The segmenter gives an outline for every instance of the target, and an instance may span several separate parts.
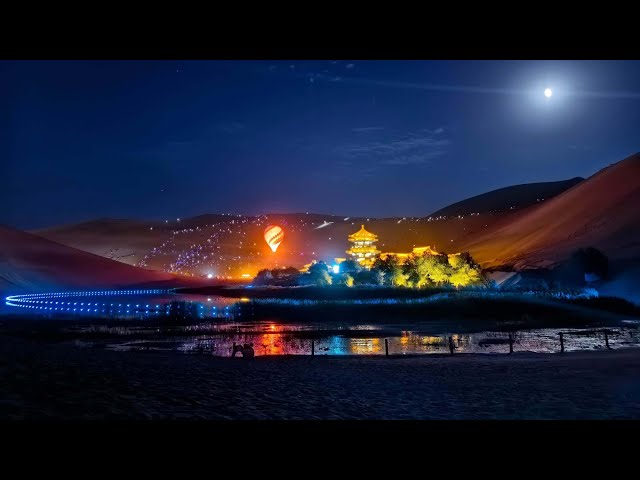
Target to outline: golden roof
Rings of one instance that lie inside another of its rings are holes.
[[[364,227],[364,225],[361,225],[361,229],[359,231],[349,235],[349,241],[377,241],[377,235],[367,231]]]
[[[375,246],[364,246],[362,247],[353,247],[349,249],[344,252],[350,255],[362,254],[366,254],[368,253],[372,255],[378,255],[381,251],[377,250]]]
[[[412,251],[413,254],[419,255],[426,254],[435,255],[439,255],[439,252],[429,246],[424,246],[426,247],[414,247]]]

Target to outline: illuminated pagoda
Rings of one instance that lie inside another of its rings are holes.
[[[345,252],[365,268],[370,269],[380,252],[376,247],[375,243],[378,239],[377,235],[366,231],[363,224],[358,232],[349,235],[348,240],[352,243],[352,247]]]

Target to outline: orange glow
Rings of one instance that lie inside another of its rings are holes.
[[[271,225],[266,228],[264,232],[264,238],[267,243],[274,254],[282,242],[284,237],[284,232],[282,228],[276,225]]]
[[[382,350],[382,344],[380,339],[376,338],[370,339],[366,339],[352,338],[350,341],[350,347],[351,353],[356,354],[371,354],[380,353]]]
[[[281,334],[270,334],[264,334],[258,337],[257,344],[253,346],[256,348],[256,353],[263,355],[280,355],[284,354],[284,345]]]

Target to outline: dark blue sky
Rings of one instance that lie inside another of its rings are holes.
[[[0,130],[1,222],[23,229],[105,217],[163,219],[213,213],[313,212],[373,216],[423,216],[460,199],[512,184],[588,176],[600,168],[640,150],[640,62],[544,61],[326,61],[121,61],[92,61],[0,62]],[[552,87],[554,95],[546,100],[543,88]]]

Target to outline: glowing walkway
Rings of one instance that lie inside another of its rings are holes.
[[[171,302],[164,301],[161,303],[149,302],[150,296],[165,295],[175,295],[175,289],[133,289],[131,290],[114,290],[38,293],[8,296],[5,300],[6,306],[28,309],[37,313],[44,313],[95,314],[111,316],[144,316],[165,314],[169,315],[172,310]],[[214,305],[204,305],[196,301],[197,305],[196,316],[201,317],[225,318],[230,316],[231,312],[228,305],[220,308]],[[143,297],[141,303],[135,303],[135,296]],[[180,304],[176,308],[181,309]]]
[[[163,294],[173,293],[173,289],[144,289],[140,290],[112,290],[42,293],[7,296],[4,303],[8,306],[43,311],[51,311],[85,313],[112,313],[131,314],[132,309],[134,313],[159,314],[165,307],[161,305],[122,303],[99,301],[111,297]],[[85,301],[89,299],[96,297],[93,302]]]

